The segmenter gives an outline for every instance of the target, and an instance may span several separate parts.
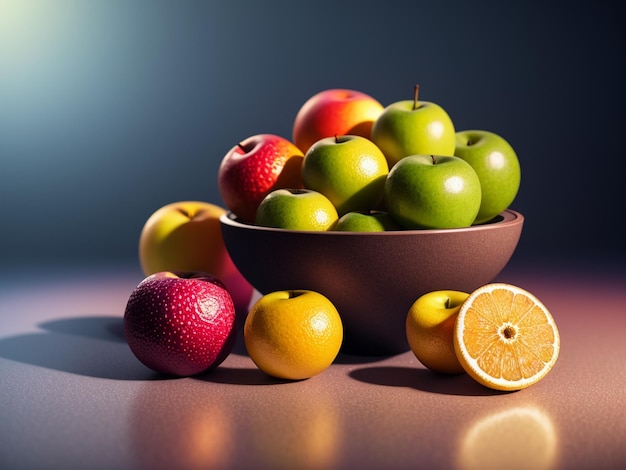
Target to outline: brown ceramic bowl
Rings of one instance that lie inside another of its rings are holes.
[[[316,291],[328,297],[338,309],[344,325],[343,352],[362,355],[391,355],[409,350],[405,329],[406,315],[413,302],[424,293],[436,290],[452,289],[469,292],[492,281],[506,265],[518,244],[524,219],[520,213],[507,209],[490,223],[466,228],[438,230],[411,230],[365,233],[332,231],[320,232],[294,231],[262,227],[241,223],[231,214],[224,214],[221,219],[222,230],[226,246],[235,264],[243,275],[262,294],[280,290],[304,289]]]

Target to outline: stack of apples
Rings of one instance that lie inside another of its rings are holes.
[[[315,94],[302,105],[294,120],[292,140],[272,134],[261,134],[249,137],[233,147],[223,158],[218,173],[218,187],[226,206],[243,222],[264,226],[295,230],[324,230],[375,231],[415,229],[451,229],[489,222],[512,203],[518,192],[521,176],[519,160],[512,146],[501,136],[485,130],[456,130],[448,113],[436,103],[419,100],[419,86],[415,85],[412,99],[395,102],[385,107],[373,97],[363,92],[345,89],[330,89]]]
[[[146,221],[139,239],[140,264],[146,277],[131,294],[124,316],[125,335],[132,352],[147,366],[159,372],[175,375],[194,375],[218,366],[232,350],[237,318],[245,319],[253,294],[253,288],[234,265],[224,245],[219,218],[229,210],[242,222],[291,230],[338,230],[363,232],[416,229],[450,229],[489,222],[512,203],[520,184],[520,166],[515,152],[505,139],[494,133],[482,130],[457,131],[446,111],[436,103],[419,100],[419,87],[415,86],[412,98],[383,106],[378,100],[363,92],[345,89],[324,90],[311,97],[302,105],[294,120],[292,140],[273,134],[257,134],[241,140],[223,156],[216,180],[225,207],[203,201],[178,201],[159,208]]]

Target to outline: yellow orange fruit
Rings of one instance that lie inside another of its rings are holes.
[[[338,355],[343,339],[343,327],[338,311],[329,299],[317,292],[305,290],[281,291],[269,293],[263,296],[251,307],[244,325],[244,341],[249,356],[262,371],[274,377],[291,380],[299,380],[309,378],[320,373],[329,367]]]
[[[508,391],[522,389],[539,381],[551,370],[558,358],[560,346],[560,337],[555,321],[546,307],[532,294],[517,286],[501,283],[492,283],[481,287],[470,294],[458,313],[454,333],[454,346],[459,361],[467,373],[484,386],[495,389]]]

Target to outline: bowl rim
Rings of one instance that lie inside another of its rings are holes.
[[[409,236],[433,234],[470,232],[490,230],[496,230],[505,226],[517,225],[523,223],[524,217],[520,212],[510,209],[506,209],[493,219],[485,223],[466,227],[443,229],[411,229],[375,232],[341,231],[330,230],[324,231],[290,230],[278,228],[260,226],[240,221],[232,211],[227,211],[220,216],[220,223],[236,228],[254,231],[260,231],[290,234],[312,234],[320,236],[361,236],[365,235],[372,236]]]

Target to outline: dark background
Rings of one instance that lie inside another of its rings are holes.
[[[384,104],[411,97],[414,83],[421,83],[421,99],[437,102],[449,112],[457,129],[478,128],[494,131],[509,140],[518,153],[523,172],[521,191],[512,206],[527,217],[515,260],[535,262],[611,261],[621,269],[625,263],[624,222],[625,37],[618,7],[604,2],[580,2],[563,7],[541,2],[321,1],[307,3],[280,1],[108,1],[104,2],[0,0],[0,261],[5,269],[13,266],[137,263],[137,242],[143,222],[158,207],[177,200],[198,199],[222,205],[216,186],[216,171],[223,155],[237,142],[253,134],[268,132],[291,138],[291,123],[303,101],[325,88],[346,87],[368,92]]]

